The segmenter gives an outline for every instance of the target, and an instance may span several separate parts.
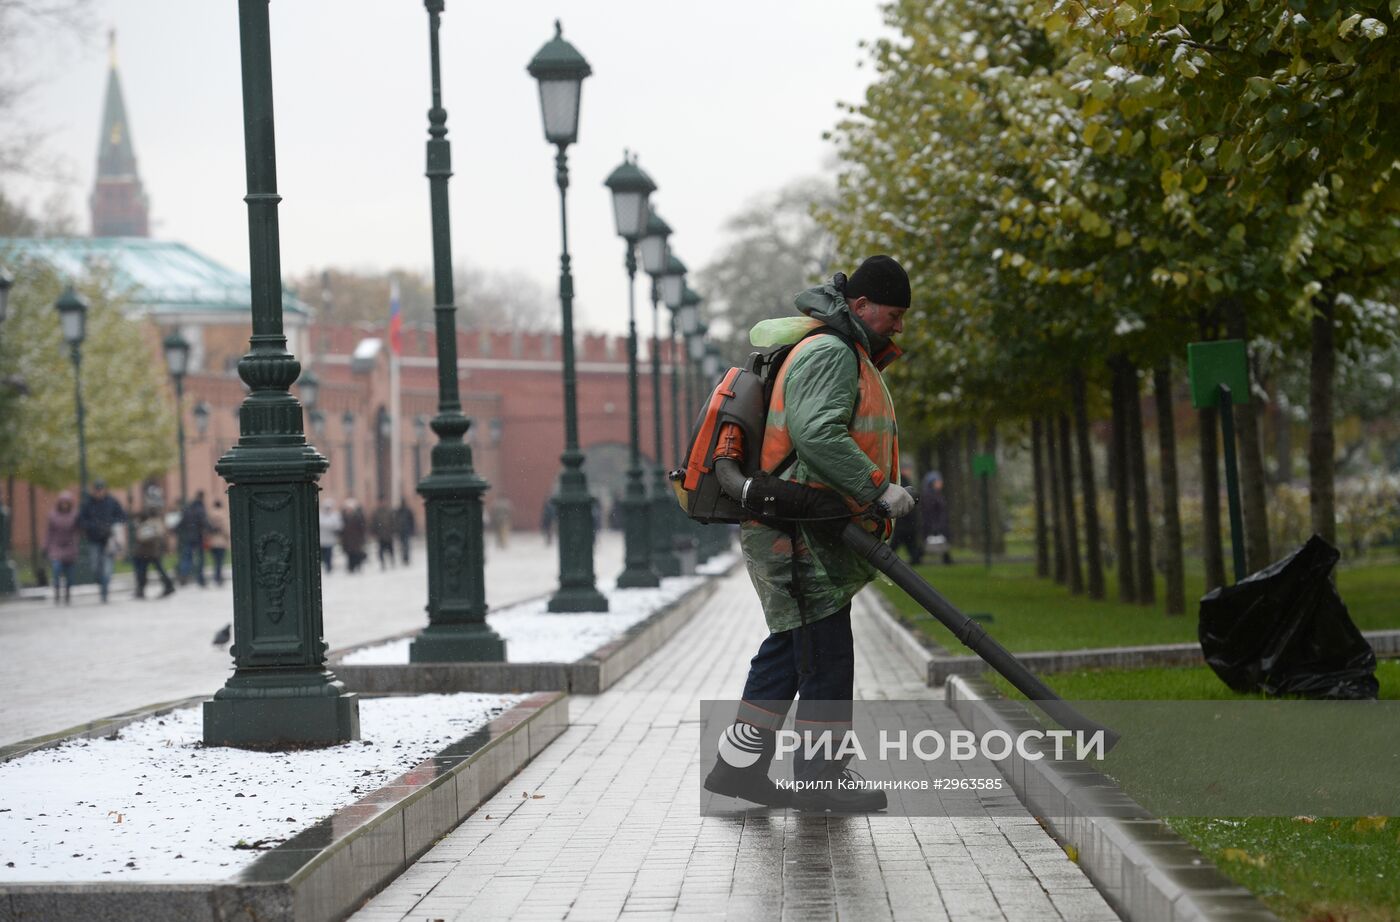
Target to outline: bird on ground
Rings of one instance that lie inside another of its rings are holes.
[[[221,646],[229,643],[231,636],[231,623],[221,629],[214,637],[212,642],[214,645]]]

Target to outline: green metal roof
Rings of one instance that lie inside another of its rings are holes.
[[[0,238],[0,261],[34,259],[43,261],[72,280],[86,275],[91,268],[104,267],[111,272],[118,287],[131,302],[134,311],[142,313],[250,313],[251,293],[249,276],[225,267],[181,243],[143,238],[109,237],[105,238]],[[307,316],[311,313],[304,303],[284,289],[282,301],[285,313]]]

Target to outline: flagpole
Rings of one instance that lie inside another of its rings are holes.
[[[401,317],[392,322],[399,326],[391,335],[389,355],[389,371],[391,432],[390,443],[391,465],[391,487],[388,502],[391,509],[396,509],[403,499],[406,492],[403,486],[401,466],[402,461],[401,402],[400,376],[401,326]],[[395,308],[399,310],[399,283],[395,278],[391,283],[391,299]]]

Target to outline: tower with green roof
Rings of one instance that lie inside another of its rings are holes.
[[[110,62],[98,149],[98,165],[95,183],[90,199],[93,237],[149,237],[148,201],[137,171],[137,166],[116,63],[115,31],[109,33]]]

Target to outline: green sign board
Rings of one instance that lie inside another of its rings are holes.
[[[974,455],[972,461],[972,470],[975,476],[979,476],[988,477],[995,474],[997,467],[995,454],[985,453]]]
[[[1214,408],[1218,402],[1218,386],[1223,384],[1229,387],[1233,404],[1238,405],[1249,401],[1249,390],[1246,346],[1244,341],[1236,339],[1193,343],[1188,344],[1188,367],[1193,408]]]

